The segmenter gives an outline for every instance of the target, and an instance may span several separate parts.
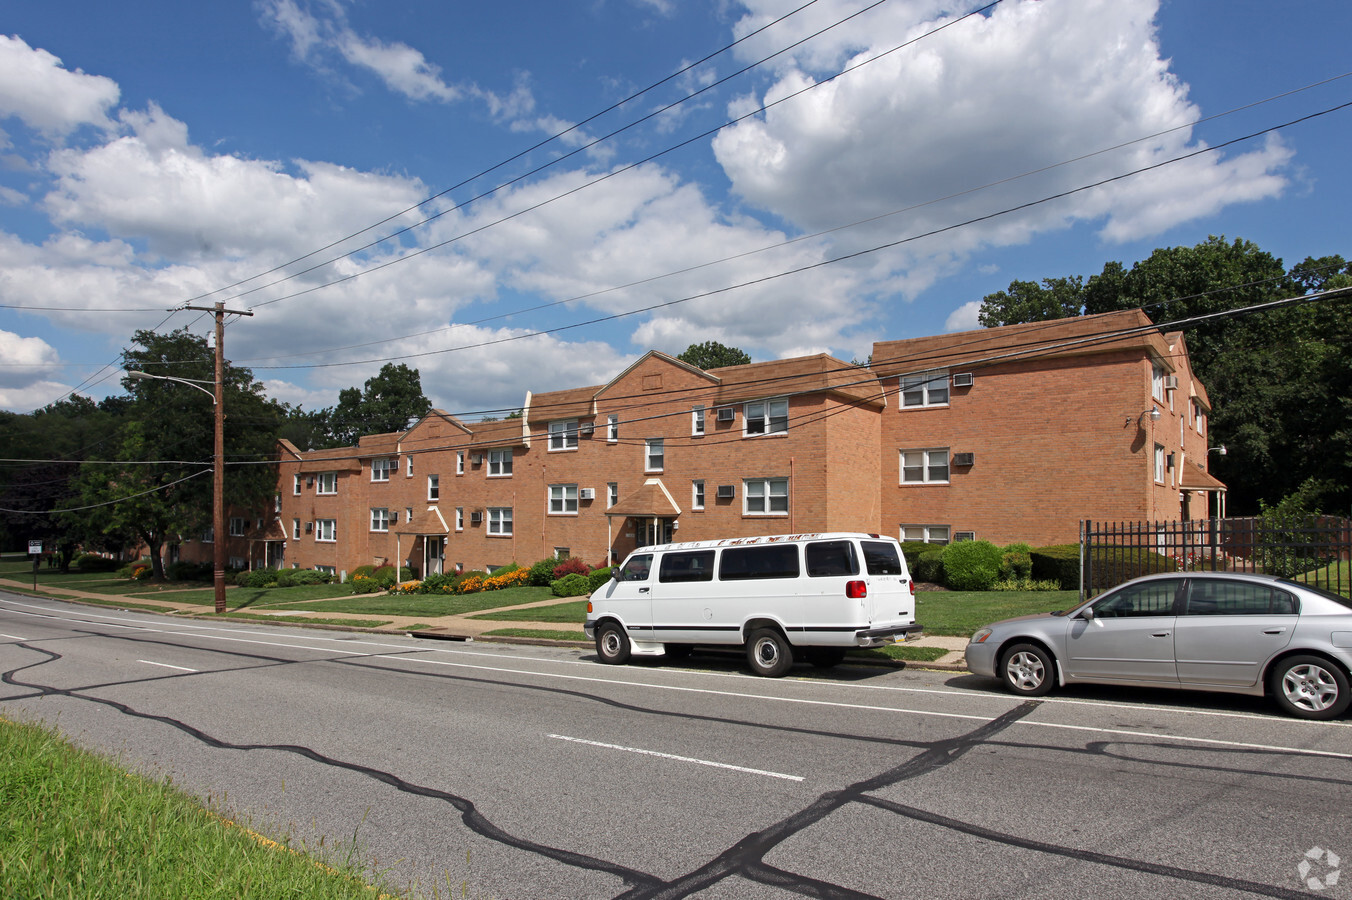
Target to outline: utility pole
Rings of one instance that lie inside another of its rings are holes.
[[[226,612],[225,583],[227,529],[225,519],[224,486],[224,409],[223,400],[224,362],[223,343],[225,314],[252,316],[252,311],[227,311],[223,302],[217,301],[212,308],[187,306],[183,309],[215,313],[215,376],[214,380],[215,402],[213,497],[214,601],[216,614]]]

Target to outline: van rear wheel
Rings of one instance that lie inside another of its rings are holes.
[[[747,644],[747,653],[748,661],[754,673],[766,677],[781,677],[789,671],[793,664],[793,652],[792,647],[784,636],[774,629],[764,628],[753,631]]]
[[[596,644],[597,654],[601,662],[614,665],[624,664],[629,660],[631,653],[631,648],[629,640],[623,629],[616,622],[606,622],[597,627],[596,634]]]

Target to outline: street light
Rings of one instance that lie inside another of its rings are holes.
[[[214,600],[215,612],[219,614],[226,612],[225,585],[225,513],[223,496],[224,491],[223,389],[220,377],[220,368],[218,365],[216,380],[210,381],[152,374],[128,369],[127,375],[134,379],[171,381],[187,385],[205,393],[212,398],[214,409],[213,515],[213,536]],[[214,384],[214,393],[201,385],[205,384]]]

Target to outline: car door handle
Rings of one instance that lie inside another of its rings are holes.
[[[1281,634],[1285,632],[1285,627],[1280,627],[1278,628],[1265,629],[1263,632],[1264,634],[1273,635],[1277,635]]]
[[[1150,636],[1159,638],[1166,637],[1170,636],[1171,632],[1166,631],[1154,633]]]

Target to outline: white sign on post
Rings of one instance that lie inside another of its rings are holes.
[[[40,555],[43,551],[42,541],[38,540],[28,540],[28,553],[31,555]]]

